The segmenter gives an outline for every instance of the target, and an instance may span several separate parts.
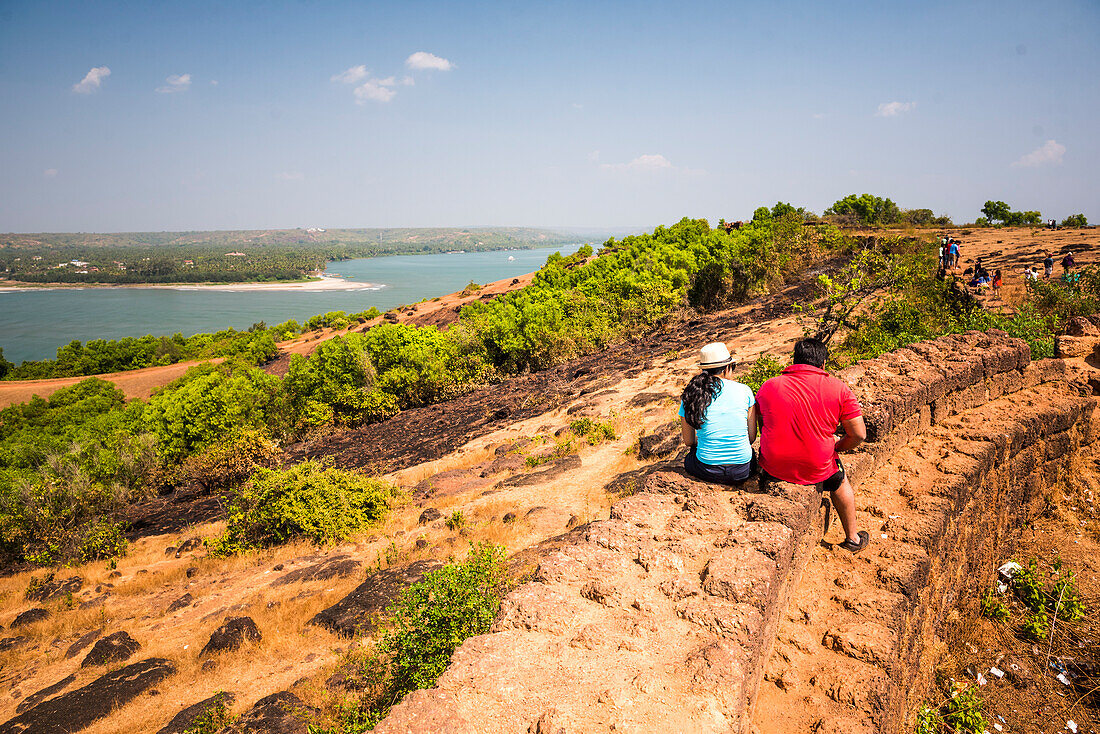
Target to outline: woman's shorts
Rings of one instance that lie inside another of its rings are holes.
[[[701,462],[696,458],[696,449],[691,447],[684,461],[684,469],[692,476],[703,481],[725,484],[736,484],[748,479],[756,470],[756,458],[754,452],[750,461],[742,464],[712,465]]]

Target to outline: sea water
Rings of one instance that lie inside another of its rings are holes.
[[[245,329],[261,320],[270,326],[292,318],[302,323],[312,315],[339,310],[356,313],[376,306],[380,311],[461,290],[470,282],[487,283],[539,270],[551,252],[571,253],[575,247],[369,258],[330,263],[325,275],[350,282],[344,290],[216,290],[185,286],[156,288],[38,288],[0,289],[0,347],[6,360],[16,362],[56,357],[56,349],[74,340],[115,339],[128,336],[190,334],[216,331],[229,327]]]

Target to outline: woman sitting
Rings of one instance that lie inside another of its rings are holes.
[[[682,438],[689,449],[684,466],[689,474],[704,481],[731,484],[746,480],[755,470],[755,459],[751,445],[757,436],[757,410],[752,389],[733,379],[734,362],[724,343],[706,344],[700,351],[700,374],[694,376],[683,392],[680,410]]]

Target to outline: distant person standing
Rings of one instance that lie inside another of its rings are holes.
[[[1045,278],[1049,279],[1053,276],[1054,260],[1052,253],[1048,251],[1046,257],[1043,262],[1044,268]]]
[[[831,501],[839,516],[846,536],[840,547],[857,554],[868,546],[871,537],[867,531],[857,531],[854,492],[837,453],[855,448],[866,439],[866,429],[860,406],[849,387],[823,369],[828,356],[827,346],[820,340],[811,338],[798,341],[794,347],[793,364],[763,384],[757,394],[758,417],[761,425],[760,465],[765,481],[770,478],[802,485],[815,485],[819,492],[829,492]],[[843,427],[844,436],[834,435],[838,424]]]
[[[999,297],[1002,284],[1002,273],[1000,269],[994,271],[992,282],[992,289],[995,296]]]
[[[1061,262],[1064,272],[1067,273],[1072,270],[1075,266],[1075,261],[1073,257],[1072,252],[1068,252],[1063,258]]]
[[[959,264],[960,251],[958,241],[952,240],[949,246],[949,258],[951,265],[950,264],[951,269],[957,269]]]

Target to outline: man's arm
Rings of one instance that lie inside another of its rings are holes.
[[[841,437],[837,437],[835,448],[836,453],[852,450],[861,444],[866,438],[866,428],[864,420],[862,416],[857,417],[841,421],[846,436]]]
[[[695,429],[689,425],[685,418],[681,415],[681,437],[684,444],[689,447],[694,447],[697,442]]]

